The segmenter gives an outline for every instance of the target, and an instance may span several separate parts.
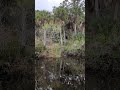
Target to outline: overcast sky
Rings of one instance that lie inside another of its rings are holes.
[[[52,11],[53,6],[59,6],[60,4],[63,0],[35,0],[35,10],[47,10]]]

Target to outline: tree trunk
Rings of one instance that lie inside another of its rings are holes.
[[[63,25],[62,27],[63,34],[64,42],[65,44],[66,42],[66,35],[65,30]]]
[[[80,31],[81,33],[82,31],[82,21],[79,27]]]
[[[60,37],[61,47],[63,44],[62,33],[62,27],[60,30]]]
[[[76,22],[74,25],[74,33],[76,36],[77,32],[76,27]]]
[[[83,27],[82,34],[85,34],[85,27]]]
[[[62,32],[62,27],[61,25],[60,34],[60,43],[61,41],[60,49],[60,56],[62,53],[63,49],[63,45]],[[61,71],[63,62],[61,58],[60,63],[60,69],[59,74],[61,77]]]
[[[65,29],[64,32],[64,43],[66,43],[66,38]]]
[[[61,71],[63,62],[61,58],[60,63],[60,67],[59,76],[61,76]]]
[[[44,30],[44,40],[43,43],[44,41],[44,46],[46,46],[46,30]]]

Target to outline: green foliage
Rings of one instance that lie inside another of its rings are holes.
[[[60,48],[60,37],[59,33],[61,29],[61,26],[59,22],[61,20],[65,22],[65,24],[72,20],[73,22],[74,20],[77,25],[78,26],[79,26],[81,21],[84,21],[85,17],[84,12],[84,1],[80,0],[65,0],[59,5],[61,6],[55,7],[53,8],[53,12],[51,13],[47,11],[43,10],[44,11],[38,11],[38,9],[35,13],[35,17],[36,21],[46,20],[50,20],[50,23],[43,23],[45,24],[40,27],[44,30],[50,31],[50,35],[51,33],[53,37],[52,38],[53,43],[57,43],[58,44],[59,42],[58,48]],[[85,42],[85,36],[81,33],[76,33],[78,34],[74,36],[73,34],[75,33],[71,32],[67,31],[69,32],[66,32],[66,36],[68,36],[69,40],[67,40],[67,42],[63,44],[64,49],[69,51],[70,50],[76,50],[81,48],[81,44],[82,46]],[[37,49],[39,48],[43,48],[38,45],[37,48]],[[43,38],[42,35],[41,38]],[[49,36],[50,38],[52,37],[50,36]],[[54,22],[55,20],[55,24]]]
[[[46,50],[45,46],[41,43],[37,44],[35,47],[35,51],[38,52],[42,53],[42,52]]]
[[[42,11],[36,10],[35,13],[35,20],[48,19],[52,16],[51,15],[50,12],[44,10]]]
[[[84,16],[85,10],[85,5],[84,0],[72,0],[68,1],[70,0],[66,0],[62,2],[60,7],[63,7],[67,9],[68,15],[72,15],[70,16],[74,17],[75,22],[77,23],[77,22],[84,21],[85,15]],[[80,20],[81,21],[79,21],[79,20]]]
[[[76,36],[71,39],[68,41],[67,42],[64,46],[64,50],[67,51],[72,51],[80,49],[82,49],[82,45],[84,45],[85,41],[85,39],[82,34],[77,36]]]
[[[68,18],[68,9],[62,6],[58,6],[60,7],[54,7],[53,11],[54,15],[55,18],[59,18],[61,20],[66,21]]]
[[[80,40],[85,38],[85,35],[80,32],[78,32],[74,37],[73,39],[75,40],[82,41]]]
[[[85,17],[84,13],[85,11],[84,10],[85,6],[84,5],[84,1],[78,0],[71,0],[71,2],[68,1],[68,0],[64,0],[66,1],[63,1],[59,7],[54,7],[53,10],[53,14],[47,11],[43,10],[42,11],[36,10],[35,13],[35,20],[38,20],[36,21],[43,19],[49,20],[47,19],[51,20],[55,19],[58,20],[56,19],[62,20],[66,22],[70,19],[68,19],[71,14],[74,18],[76,23],[82,21],[84,21],[84,17]]]

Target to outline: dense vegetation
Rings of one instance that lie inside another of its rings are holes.
[[[86,30],[87,28],[86,37],[87,35],[86,40],[86,57],[86,76],[89,76],[88,85],[91,85],[91,89],[95,88],[98,89],[103,90],[101,89],[110,90],[116,89],[116,90],[120,89],[118,84],[117,80],[119,77],[117,76],[120,70],[120,61],[119,63],[120,58],[119,55],[120,51],[119,47],[120,43],[119,36],[120,32],[119,28],[120,24],[119,19],[120,21],[120,15],[119,11],[120,7],[119,8],[120,1],[116,0],[86,0],[86,21],[87,25]],[[96,81],[93,84],[93,87],[91,84],[91,82],[93,82]],[[95,83],[96,83],[98,84],[95,85]],[[94,79],[93,77],[94,75]],[[116,86],[117,84],[118,86]],[[89,87],[88,89],[90,89]]]
[[[69,88],[66,90],[84,90],[85,80],[85,75],[84,77],[85,71],[85,65],[84,54],[85,46],[84,48],[85,42],[85,20],[85,15],[84,8],[85,10],[84,1],[82,0],[66,0],[61,3],[59,7],[54,7],[52,12],[51,12],[44,10],[41,11],[37,10],[35,12],[35,29],[35,41],[36,61],[36,90],[40,89],[59,90],[63,90],[67,88],[65,87]]]
[[[106,1],[102,0],[98,0],[94,1],[87,1],[86,7],[88,11],[87,12],[87,16],[86,20],[88,32],[85,33],[90,36],[87,38],[86,39],[86,43],[89,44],[85,47],[87,48],[86,53],[87,56],[85,57],[89,58],[86,64],[89,63],[88,66],[92,63],[90,67],[93,67],[95,69],[109,70],[109,65],[110,67],[113,62],[116,62],[117,59],[114,58],[119,58],[118,54],[119,50],[115,50],[115,48],[117,48],[119,43],[120,43],[118,39],[119,38],[118,33],[119,35],[119,13],[118,9],[119,9],[118,5],[119,1],[110,0]],[[107,68],[105,63],[108,63]],[[110,6],[112,7],[109,7]],[[108,58],[110,59],[107,59]]]
[[[63,44],[64,49],[68,49],[68,47],[70,47],[69,49],[80,49],[81,46],[79,45],[83,45],[84,43],[84,33],[82,31],[84,27],[84,25],[83,23],[85,18],[84,11],[84,2],[81,2],[81,0],[74,0],[70,2],[66,0],[58,7],[55,7],[53,8],[53,12],[45,11],[46,10],[41,11],[37,10],[35,13],[36,29],[35,33],[36,35],[36,47],[38,51],[38,48],[42,46],[42,42],[40,41],[43,41],[43,45],[46,44],[47,40],[45,39],[52,39],[54,45],[55,44],[59,44],[56,46],[59,46]],[[37,40],[40,40],[38,43]],[[75,45],[77,48],[74,48]],[[44,49],[45,49],[44,45],[43,48]],[[78,46],[76,46],[77,44]]]

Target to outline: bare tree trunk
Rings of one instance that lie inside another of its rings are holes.
[[[65,29],[64,32],[64,43],[66,43],[66,38]]]
[[[60,37],[61,47],[63,44],[62,33],[62,27],[60,30]]]
[[[63,46],[62,33],[62,28],[61,26],[60,33],[60,40],[61,44],[60,53],[61,56],[63,50]],[[61,58],[60,63],[60,67],[59,76],[61,76],[61,71],[63,62]]]
[[[63,62],[61,58],[60,63],[60,67],[59,76],[61,76],[61,71]]]
[[[82,21],[80,25],[79,28],[80,26],[80,30],[82,33]]]
[[[77,32],[76,27],[76,22],[74,25],[74,33],[76,36]]]
[[[66,35],[64,26],[62,26],[63,35],[64,41],[65,44],[66,42]]]
[[[44,40],[43,43],[44,41],[44,46],[46,46],[46,30],[44,30]]]
[[[83,27],[82,34],[85,34],[85,27]]]

